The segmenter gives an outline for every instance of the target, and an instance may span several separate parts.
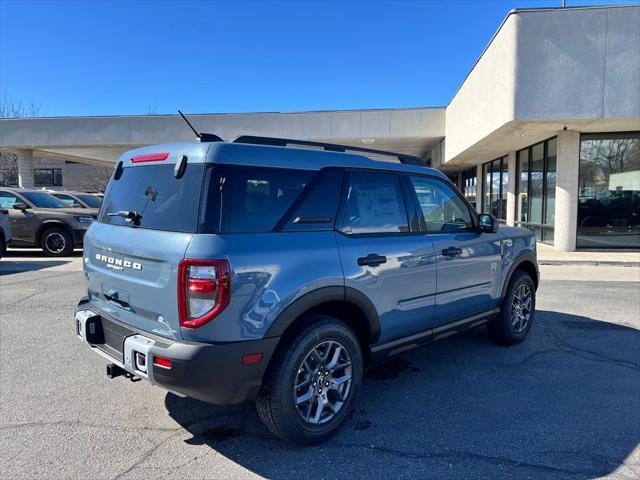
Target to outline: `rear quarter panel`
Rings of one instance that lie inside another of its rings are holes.
[[[319,288],[331,286],[344,286],[344,280],[333,231],[319,232],[254,233],[246,234],[195,235],[188,248],[186,258],[216,258],[229,260],[232,272],[231,284],[232,296],[229,306],[215,318],[205,325],[197,329],[181,329],[184,340],[218,342],[228,342],[262,338],[273,323],[286,307],[303,295]]]

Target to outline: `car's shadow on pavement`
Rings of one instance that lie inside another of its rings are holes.
[[[41,251],[12,249],[7,251],[0,261],[0,276],[4,276],[14,274],[32,271],[36,271],[67,264],[74,260],[72,259],[83,256],[82,250],[76,250],[68,257],[64,257],[56,258],[48,257]]]
[[[165,403],[170,415],[192,435],[186,443],[208,446],[252,472],[268,478],[446,478],[592,478],[614,473],[633,478],[639,471],[638,459],[629,457],[640,441],[640,410],[632,400],[640,398],[639,330],[573,315],[538,310],[536,323],[527,341],[511,348],[495,347],[483,328],[413,351],[369,371],[347,424],[335,437],[317,447],[295,447],[274,438],[261,423],[252,405],[221,408],[167,394]]]

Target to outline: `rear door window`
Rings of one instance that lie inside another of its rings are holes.
[[[119,180],[111,179],[108,184],[99,218],[100,222],[114,225],[133,226],[127,219],[116,214],[120,212],[137,212],[140,216],[140,228],[169,231],[193,233],[198,230],[198,219],[203,177],[205,168],[204,164],[188,164],[183,177],[177,180],[174,175],[174,164],[126,167]]]

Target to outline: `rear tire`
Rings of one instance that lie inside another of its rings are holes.
[[[521,270],[516,270],[511,279],[505,296],[501,305],[500,314],[488,324],[488,331],[496,343],[503,345],[513,345],[519,343],[525,339],[534,321],[535,313],[535,285],[529,274]]]
[[[71,236],[68,231],[63,228],[55,227],[46,230],[41,234],[40,245],[45,255],[52,257],[62,257],[69,256],[73,250],[73,242]]]
[[[3,237],[1,235],[0,237],[0,260],[6,253],[6,243]]]
[[[325,315],[310,315],[306,320],[302,329],[277,351],[265,376],[261,391],[256,401],[256,407],[261,420],[273,434],[289,442],[306,445],[316,444],[325,440],[337,432],[347,418],[363,376],[363,362],[362,351],[357,338],[351,329],[339,320]]]

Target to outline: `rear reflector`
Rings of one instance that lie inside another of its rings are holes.
[[[171,360],[162,357],[156,356],[154,356],[154,360],[153,363],[155,366],[159,366],[167,369],[171,369],[172,365],[172,364]]]
[[[134,163],[152,162],[157,161],[164,161],[169,157],[169,153],[152,153],[150,154],[144,154],[135,156],[131,158],[131,162]]]
[[[263,357],[263,353],[255,353],[253,354],[248,354],[243,356],[242,359],[242,364],[245,365],[251,365],[259,363],[262,359]]]

